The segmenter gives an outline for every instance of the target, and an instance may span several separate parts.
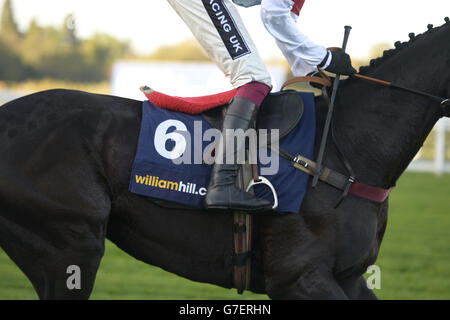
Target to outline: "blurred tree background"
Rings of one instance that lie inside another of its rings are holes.
[[[163,61],[210,61],[206,53],[193,38],[184,41],[175,45],[163,46],[147,56],[139,56],[132,49],[130,43],[106,34],[96,34],[86,39],[78,38],[75,17],[70,14],[65,17],[60,26],[41,26],[34,18],[25,30],[20,30],[15,19],[13,1],[5,0],[1,9],[0,24],[0,81],[6,81],[21,85],[25,82],[30,83],[51,79],[54,83],[63,82],[71,84],[105,82],[109,80],[113,63],[120,59],[154,60]],[[377,56],[386,45],[374,47],[373,56]],[[269,64],[283,64],[288,71],[289,67],[285,61],[268,61]],[[367,62],[354,60],[354,64],[357,68]]]
[[[119,60],[198,62],[210,62],[209,58],[203,49],[193,37],[173,45],[162,46],[148,55],[139,55],[134,52],[129,41],[120,40],[110,35],[97,33],[88,38],[80,38],[77,33],[77,25],[74,15],[68,14],[59,26],[41,26],[36,19],[32,19],[26,29],[20,30],[14,14],[14,0],[5,0],[1,9],[0,22],[0,89],[12,89],[22,93],[39,91],[57,87],[62,87],[107,94],[111,91],[109,82],[113,64]],[[286,69],[288,78],[293,76],[287,63],[283,58],[266,61],[267,65],[281,65]],[[377,44],[371,50],[370,57],[378,57],[385,49],[390,49],[388,44]],[[358,59],[352,58],[353,65],[357,68],[367,64],[369,59]]]
[[[28,79],[34,79],[51,78],[59,80],[79,82],[90,82],[103,81],[109,78],[112,64],[117,59],[134,57],[134,55],[128,42],[119,40],[111,36],[103,34],[97,34],[87,39],[81,39],[77,38],[76,24],[73,15],[67,15],[60,27],[47,26],[41,26],[33,19],[24,33],[20,31],[14,17],[12,0],[6,0],[3,5],[0,23],[0,80],[9,81],[22,81]]]

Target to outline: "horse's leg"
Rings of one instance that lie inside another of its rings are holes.
[[[378,299],[373,290],[368,287],[367,282],[363,276],[359,276],[339,281],[339,283],[348,297],[353,300],[374,300]]]
[[[334,232],[329,223],[320,224],[320,228],[325,228],[320,233],[318,229],[312,231],[308,228],[300,215],[293,214],[272,218],[266,217],[262,223],[261,236],[261,244],[263,248],[263,254],[266,291],[271,298],[276,299],[333,299],[344,300],[349,299],[332,274],[333,258],[325,236],[333,238]]]
[[[44,152],[33,163],[32,169],[25,170],[10,165],[12,174],[17,173],[16,178],[7,176],[0,181],[0,245],[31,281],[41,299],[88,299],[92,290],[97,269],[104,252],[104,246],[107,224],[111,208],[111,201],[108,188],[98,171],[90,162],[84,161],[82,152],[72,152],[79,157],[67,156],[62,159],[55,157],[44,157],[50,152]],[[61,170],[62,165],[53,161],[66,161],[66,166]],[[75,143],[66,142],[74,148]]]
[[[310,270],[305,270],[286,282],[284,280],[277,277],[266,276],[266,291],[271,299],[295,299],[308,300],[312,299],[317,300],[347,300],[348,298],[343,290],[333,277],[331,271],[323,266],[316,266]],[[281,269],[277,272],[283,272]]]
[[[72,221],[65,223],[59,223],[52,228],[50,223],[43,221],[40,226],[45,231],[45,235],[37,234],[33,231],[0,216],[0,232],[2,236],[0,243],[5,251],[17,266],[22,270],[32,283],[40,299],[88,299],[92,291],[97,270],[104,252],[104,238],[106,223],[102,226],[96,226],[88,221]]]
[[[52,257],[48,259],[53,259],[57,263],[44,265],[42,268],[42,277],[44,280],[44,285],[37,289],[38,294],[41,299],[89,299],[93,289],[96,275],[104,250],[104,246],[97,248],[93,246],[83,248],[82,246],[75,248],[70,248],[54,253],[60,258]]]

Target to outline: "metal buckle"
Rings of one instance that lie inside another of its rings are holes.
[[[258,179],[259,181],[252,180],[247,187],[246,192],[250,192],[248,191],[254,186],[259,184],[263,184],[268,186],[271,190],[274,198],[274,204],[272,208],[274,210],[276,210],[278,207],[278,199],[277,194],[275,189],[271,183],[268,179],[262,176],[259,176]]]

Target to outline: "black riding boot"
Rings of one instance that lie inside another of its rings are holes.
[[[245,148],[245,144],[237,147],[236,143],[233,143],[234,150],[226,150],[227,141],[226,134],[226,129],[242,129],[245,133],[255,121],[258,108],[253,102],[245,98],[235,97],[228,108],[224,119],[222,131],[222,138],[216,149],[216,157],[222,158],[222,164],[216,162],[213,168],[206,198],[206,207],[209,209],[226,209],[248,211],[270,211],[273,205],[267,200],[258,198],[242,190],[236,186],[236,181],[238,173],[239,167],[237,163],[237,153],[245,151],[240,149]],[[227,152],[232,155],[233,160],[233,164],[226,164],[226,156]]]

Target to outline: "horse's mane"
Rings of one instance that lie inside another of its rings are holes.
[[[376,58],[371,60],[369,66],[363,66],[359,69],[361,73],[367,73],[369,72],[389,58],[406,48],[407,48],[418,39],[428,35],[435,32],[439,29],[450,26],[450,20],[447,16],[444,20],[445,20],[445,24],[441,26],[434,28],[432,24],[428,24],[428,31],[425,32],[416,36],[414,33],[409,33],[410,40],[406,42],[397,41],[394,45],[395,49],[384,50],[382,57]]]

